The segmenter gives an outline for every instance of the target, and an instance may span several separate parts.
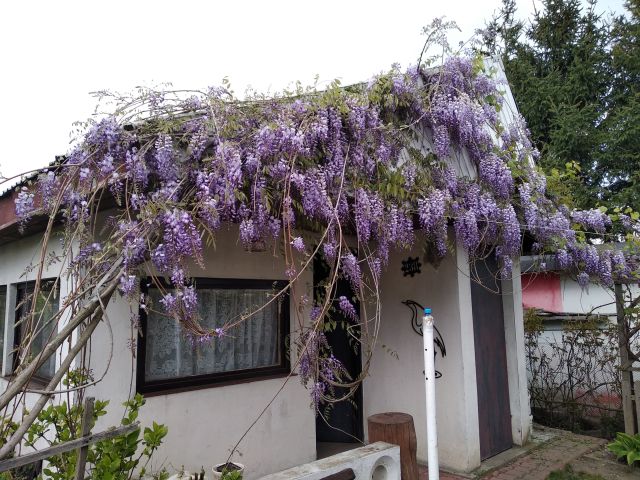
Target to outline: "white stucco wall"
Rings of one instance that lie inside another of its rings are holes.
[[[286,378],[253,381],[248,383],[200,389],[186,392],[149,396],[140,414],[140,421],[144,427],[154,421],[168,425],[169,433],[154,459],[152,467],[200,469],[226,460],[231,449],[275,395],[274,400],[241,443],[234,459],[247,465],[246,478],[250,479],[314,460],[316,456],[314,412],[310,407],[309,395],[296,376],[292,376],[276,397]],[[135,392],[135,360],[130,347],[132,335],[130,312],[139,308],[116,295],[109,305],[105,321],[98,327],[91,341],[91,367],[96,378],[104,377],[98,384],[87,391],[87,395],[110,400],[108,414],[100,419],[93,431],[98,431],[119,423],[123,410],[121,404]],[[283,260],[269,251],[249,254],[236,244],[237,232],[235,228],[220,233],[216,240],[217,249],[208,249],[205,261],[207,268],[203,270],[197,267],[192,272],[196,277],[286,279]],[[33,280],[35,272],[24,274],[26,266],[36,261],[40,252],[41,236],[35,235],[4,246],[0,250],[0,285],[8,285],[11,292],[19,282]],[[295,294],[291,294],[291,331],[295,330],[300,320],[308,316],[308,312],[294,304],[293,298],[312,294],[312,271],[307,271],[297,283]],[[46,267],[44,278],[62,277],[63,271],[58,264]],[[13,346],[13,330],[7,327],[5,342]],[[6,320],[13,322],[15,308],[10,305],[6,313]],[[35,400],[35,395],[28,394],[23,404],[28,409]],[[62,280],[60,299],[64,299],[70,287]],[[7,387],[7,380],[0,377],[0,391]],[[61,248],[54,240],[49,251]],[[8,360],[5,364],[7,375],[11,364]],[[4,348],[6,357],[11,349]],[[56,356],[59,364],[61,351]]]
[[[155,457],[154,469],[163,465],[177,470],[182,466],[192,471],[225,461],[234,445],[276,394],[286,379],[278,378],[225,386],[220,385],[186,392],[147,396],[147,402],[141,411],[140,420],[144,426],[154,421],[167,425],[169,433]],[[245,478],[250,479],[314,460],[316,456],[315,431],[315,419],[308,392],[300,383],[297,376],[292,376],[278,395],[239,446],[234,459],[247,465]],[[135,361],[129,348],[131,336],[129,305],[119,297],[108,308],[113,336],[112,348],[108,326],[103,324],[97,329],[92,345],[92,367],[97,377],[104,372],[106,359],[111,358],[109,370],[103,381],[90,390],[90,394],[102,399],[110,399],[109,414],[100,420],[97,429],[118,423],[123,410],[120,404],[128,398],[130,391],[135,392]],[[238,230],[234,227],[227,231],[221,231],[216,237],[216,249],[208,249],[205,259],[206,270],[195,267],[192,272],[193,276],[217,278],[274,279],[286,279],[284,261],[269,251],[248,253],[236,243]],[[304,318],[304,308],[297,317],[298,308],[292,299],[303,294],[312,295],[312,272],[306,272],[296,286],[295,295],[291,295],[291,330],[294,331],[300,318]]]
[[[439,454],[441,465],[455,470],[468,471],[480,465],[475,359],[473,340],[473,327],[467,257],[461,249],[444,259],[437,269],[423,262],[422,273],[413,277],[404,276],[400,269],[401,260],[409,256],[423,257],[421,249],[416,247],[413,252],[391,255],[389,268],[383,275],[381,283],[382,297],[382,320],[376,349],[367,379],[363,385],[364,417],[387,411],[400,411],[413,415],[418,444],[418,460],[426,463],[426,425],[422,338],[413,331],[410,324],[411,312],[401,301],[409,298],[432,308],[436,325],[443,337],[447,348],[447,356],[443,359],[437,356],[435,368],[443,374],[436,384]],[[388,353],[386,348],[397,352],[398,358]]]
[[[566,275],[561,275],[561,290],[564,312],[573,313],[594,313],[615,316],[616,314],[615,295],[613,289],[599,284],[591,283],[584,289],[572,278]],[[636,285],[629,285],[630,290],[634,298],[640,295],[640,288]]]
[[[563,274],[560,281],[562,299],[564,311],[570,313],[594,313],[615,315],[616,311],[615,298],[613,290],[600,285],[591,283],[586,289],[582,289],[578,283],[573,279]]]
[[[436,367],[443,375],[436,382],[436,395],[439,457],[442,467],[457,471],[470,471],[480,466],[480,443],[478,425],[478,407],[472,306],[468,256],[459,245],[454,254],[446,257],[437,268],[423,262],[421,248],[391,256],[389,269],[384,273],[381,281],[382,320],[375,354],[367,378],[363,384],[364,418],[377,413],[395,410],[413,415],[417,439],[417,454],[419,462],[426,463],[426,425],[422,338],[413,331],[410,324],[411,312],[401,301],[409,298],[432,308],[436,326],[440,331],[447,347],[447,357],[436,357]],[[531,420],[527,389],[519,269],[517,260],[514,265],[514,278],[503,282],[503,301],[513,443],[519,445],[527,442],[530,434]],[[404,276],[400,269],[401,261],[409,256],[419,256],[423,264],[422,273],[412,278]],[[397,352],[397,358],[388,351]]]
[[[447,358],[437,358],[436,367],[444,376],[437,381],[437,392],[440,458],[443,466],[452,470],[469,471],[480,465],[474,338],[468,258],[461,247],[443,260],[437,269],[423,261],[420,239],[413,251],[393,253],[381,282],[382,321],[370,370],[363,386],[363,417],[386,411],[403,411],[413,415],[418,439],[418,460],[426,461],[426,428],[425,424],[422,339],[410,327],[411,310],[400,302],[409,298],[431,307],[447,347]],[[195,469],[225,460],[230,450],[282,386],[284,379],[266,379],[241,384],[213,387],[177,393],[149,396],[139,418],[144,426],[154,421],[168,425],[169,435],[155,456],[152,468]],[[315,421],[308,393],[295,376],[290,379],[240,445],[235,460],[246,464],[248,479],[314,460],[316,456]],[[121,405],[135,390],[135,363],[130,346],[135,335],[130,322],[131,313],[138,309],[117,295],[109,305],[106,319],[98,328],[91,343],[91,367],[96,378],[101,378],[108,367],[105,377],[86,393],[100,399],[109,399],[108,415],[100,419],[95,431],[118,424],[123,411]],[[215,249],[209,249],[205,259],[206,269],[193,268],[194,277],[285,279],[283,260],[271,251],[248,253],[237,243],[237,231],[233,228],[218,235]],[[525,383],[520,377],[523,365],[521,343],[522,333],[519,284],[507,282],[502,285],[505,291],[505,325],[514,444],[522,443],[528,434],[529,417]],[[39,247],[39,237],[31,237],[2,249],[0,253],[0,284],[15,284]],[[300,280],[292,297],[291,313],[292,331],[309,315],[305,308],[299,309],[292,299],[305,293],[312,299],[312,271],[307,271]],[[406,278],[399,269],[406,256],[421,257],[422,274]],[[55,277],[60,273],[58,267],[45,275]],[[61,288],[62,299],[68,290],[64,282]],[[396,351],[398,359],[388,351]]]

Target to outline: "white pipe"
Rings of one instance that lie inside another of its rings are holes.
[[[423,336],[424,357],[426,384],[426,409],[427,431],[427,440],[428,480],[439,480],[438,448],[437,443],[436,409],[435,388],[435,371],[434,320],[431,314],[431,308],[425,308],[422,326]]]

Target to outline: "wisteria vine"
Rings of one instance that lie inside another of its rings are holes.
[[[228,320],[224,327],[211,330],[201,327],[189,264],[194,261],[204,267],[203,250],[224,224],[239,225],[239,239],[248,251],[272,246],[283,254],[291,287],[316,254],[329,264],[332,278],[342,277],[350,283],[355,298],[334,297],[329,283],[324,297],[312,300],[311,318],[301,321],[297,341],[299,378],[310,388],[313,404],[334,400],[335,386],[355,387],[361,379],[350,379],[339,361],[333,357],[323,334],[336,307],[349,322],[366,332],[370,322],[379,320],[379,312],[365,312],[366,299],[378,294],[380,276],[388,263],[390,250],[412,248],[421,229],[431,256],[445,257],[456,238],[472,258],[491,252],[500,261],[502,278],[510,277],[513,258],[521,253],[524,237],[532,240],[534,252],[554,256],[559,267],[573,272],[582,285],[595,280],[608,284],[636,274],[637,257],[622,251],[596,247],[589,239],[600,234],[636,235],[638,225],[622,212],[613,217],[600,210],[572,211],[556,202],[534,162],[538,156],[522,118],[504,126],[499,119],[503,103],[501,89],[480,57],[451,56],[438,69],[409,68],[405,73],[396,68],[361,85],[342,88],[337,82],[325,91],[302,90],[274,98],[257,96],[239,101],[226,87],[192,92],[141,89],[136,96],[103,95],[117,104],[116,112],[90,124],[82,140],[65,158],[22,186],[16,199],[16,213],[24,226],[35,216],[59,218],[74,252],[70,268],[79,275],[105,270],[119,257],[124,264],[119,286],[122,295],[139,300],[138,278],[147,266],[170,280],[174,289],[164,292],[160,307],[182,324],[193,341],[214,341],[250,315]],[[475,166],[478,176],[466,177],[457,172],[451,158],[468,158]],[[95,234],[96,214],[107,205],[116,206],[99,237]],[[416,148],[426,137],[430,148]],[[353,337],[364,343],[365,334]]]

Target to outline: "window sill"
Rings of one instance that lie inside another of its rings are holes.
[[[31,389],[38,390],[45,390],[51,380],[41,377],[32,377],[27,384],[27,390]],[[15,375],[11,374],[12,375],[0,376],[0,378],[8,382],[15,380]]]
[[[167,385],[146,385],[142,387],[138,387],[137,391],[147,398],[152,397],[199,390],[216,388],[241,384],[258,382],[268,380],[287,378],[288,376],[297,377],[297,373],[282,372],[268,375],[264,375],[241,379],[233,379],[218,381],[214,383],[185,385],[177,385],[173,386]]]

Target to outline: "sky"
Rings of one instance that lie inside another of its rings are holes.
[[[22,1],[0,3],[0,145],[0,174],[7,177],[46,165],[57,155],[68,152],[72,123],[91,116],[96,103],[90,92],[100,90],[129,91],[140,85],[152,86],[170,82],[176,88],[204,88],[218,84],[228,76],[236,93],[243,93],[248,85],[262,92],[281,90],[297,80],[309,85],[318,74],[320,87],[337,78],[344,84],[366,80],[397,62],[405,67],[416,62],[425,39],[420,33],[434,18],[443,16],[458,23],[461,32],[451,37],[454,42],[467,39],[499,9],[500,0],[367,0],[325,0],[318,2],[298,0],[157,1],[132,0],[88,1]],[[518,0],[519,17],[529,19],[540,0]],[[622,13],[623,0],[600,0],[598,10]]]

